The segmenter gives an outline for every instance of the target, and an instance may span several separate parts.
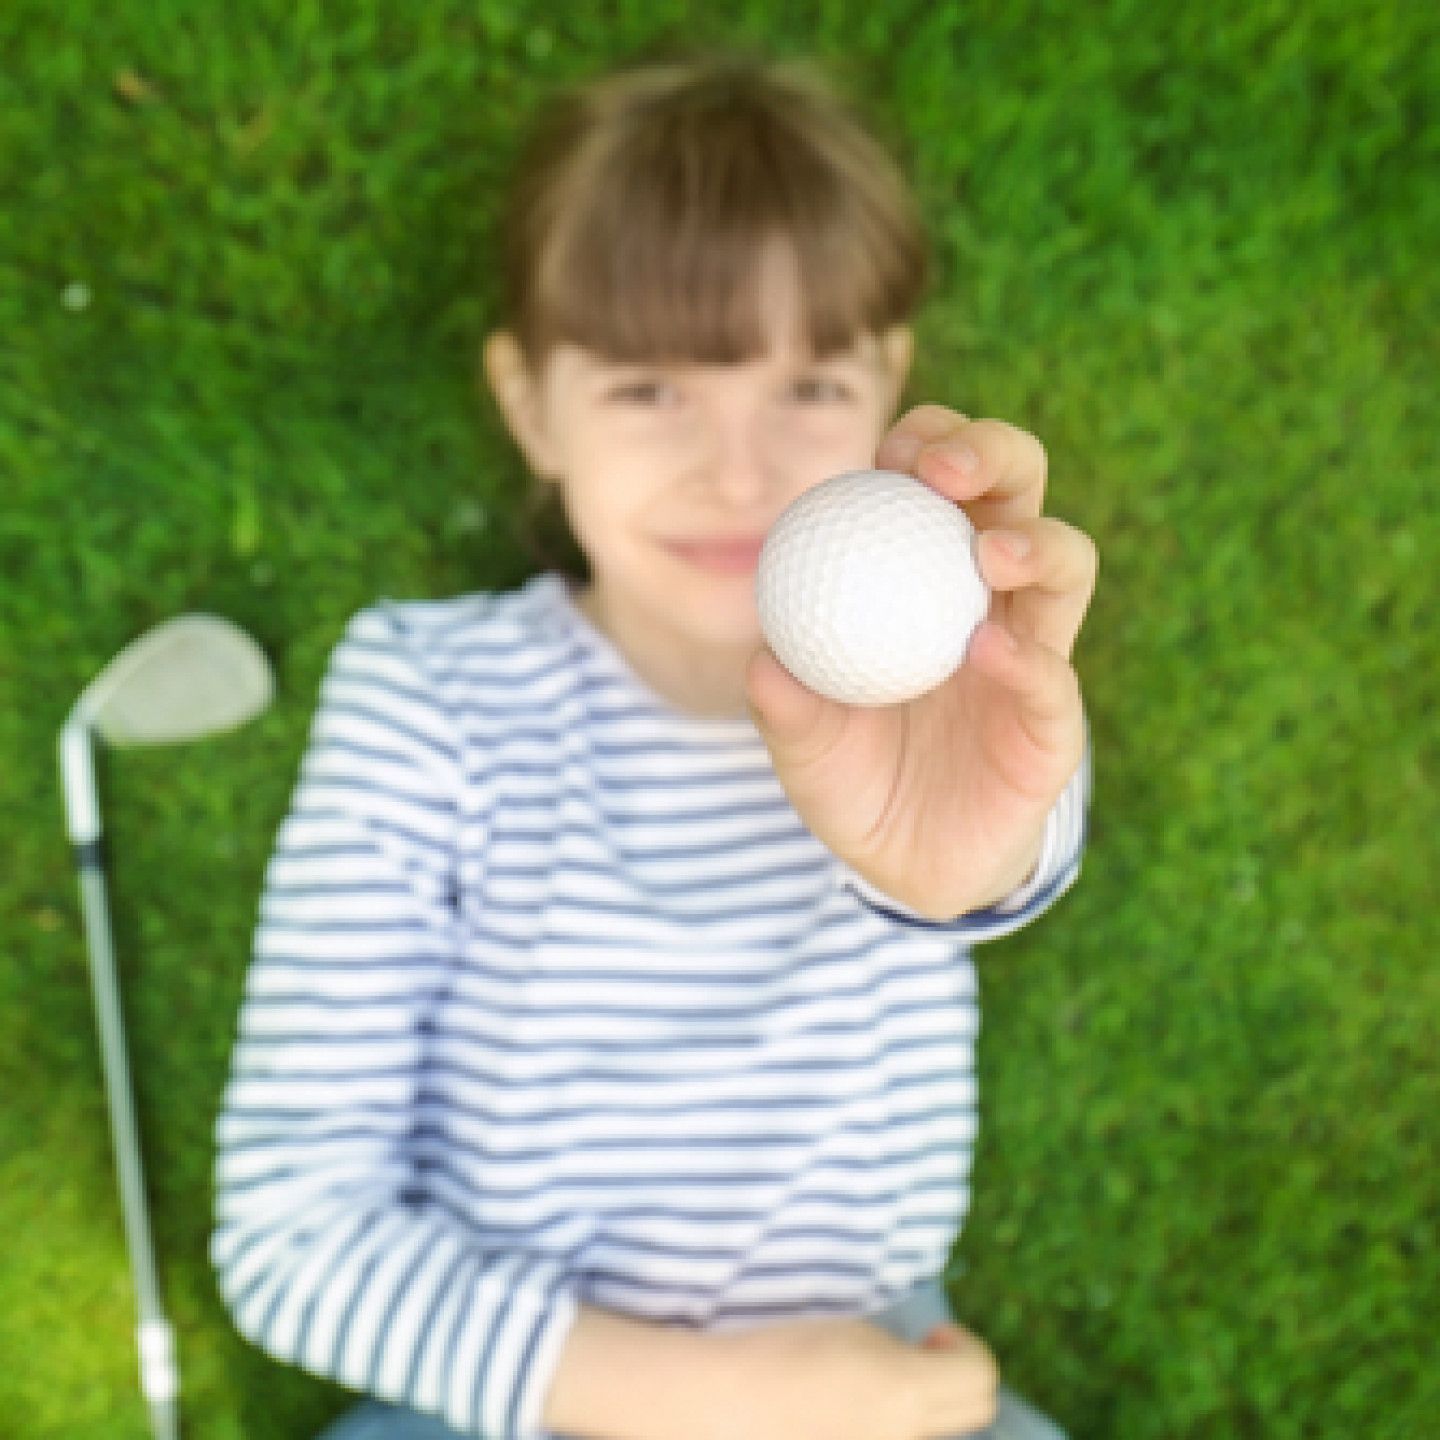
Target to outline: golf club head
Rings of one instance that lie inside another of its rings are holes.
[[[100,836],[100,818],[93,769],[91,735],[96,734],[115,746],[157,745],[190,741],[237,728],[267,707],[274,693],[273,677],[268,661],[254,640],[236,625],[220,617],[198,613],[179,616],[155,626],[119,652],[89,684],[72,709],[60,736],[59,754],[68,830],[80,864],[97,863],[93,849]]]
[[[262,711],[272,699],[274,687],[270,665],[257,643],[242,629],[222,617],[195,612],[170,619],[150,629],[119,652],[83,692],[72,715],[115,747],[180,743],[235,729]]]

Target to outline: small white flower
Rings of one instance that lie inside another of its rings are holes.
[[[485,506],[477,500],[467,499],[459,502],[453,509],[450,520],[452,529],[460,533],[475,533],[484,530],[489,522]]]

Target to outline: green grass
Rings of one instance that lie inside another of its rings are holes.
[[[974,1208],[956,1254],[951,1294],[1015,1383],[1082,1437],[1421,1437],[1435,1432],[1440,1311],[1436,932],[1437,370],[1440,366],[1440,33],[1432,6],[1327,0],[1308,4],[879,6],[748,5],[738,34],[847,66],[901,146],[935,236],[940,271],[908,397],[1017,422],[1048,446],[1053,511],[1096,536],[1103,574],[1078,655],[1096,743],[1097,793],[1088,863],[1078,888],[1038,926],[984,951],[983,1124]],[[214,609],[250,628],[276,659],[278,703],[246,731],[193,748],[111,756],[104,770],[116,926],[167,1299],[179,1331],[189,1436],[309,1436],[346,1397],[248,1348],[230,1329],[206,1262],[210,1147],[263,865],[291,785],[325,657],[351,611],[378,595],[427,596],[511,585],[531,572],[511,523],[522,471],[489,400],[474,393],[476,349],[493,315],[492,196],[519,121],[543,86],[631,50],[663,24],[707,36],[680,5],[617,5],[618,18],[535,19],[518,3],[319,7],[268,0],[223,7],[17,0],[0,11],[0,477],[0,784],[8,857],[0,883],[0,1224],[0,1429],[17,1440],[142,1437],[131,1311],[77,908],[55,781],[53,739],[80,686],[127,640],[173,612]]]

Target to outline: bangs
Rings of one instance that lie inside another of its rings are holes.
[[[927,271],[923,236],[902,184],[879,149],[860,155],[821,125],[799,130],[765,106],[737,105],[722,86],[673,105],[663,125],[643,116],[580,142],[566,186],[570,203],[554,212],[548,232],[529,235],[530,305],[523,341],[530,357],[545,357],[556,343],[569,341],[611,362],[729,364],[762,358],[770,348],[775,317],[765,313],[765,263],[773,242],[782,242],[799,286],[799,334],[790,338],[817,360],[851,349],[865,331],[876,335],[909,316],[919,303]]]

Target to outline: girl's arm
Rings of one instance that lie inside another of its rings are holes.
[[[239,1331],[270,1354],[344,1385],[440,1417],[455,1428],[497,1437],[536,1435],[549,1377],[576,1311],[574,1278],[557,1259],[493,1244],[416,1183],[415,1142],[427,1119],[422,1081],[430,1009],[447,984],[458,945],[452,874],[465,763],[460,740],[396,609],[379,606],[357,614],[331,658],[297,785],[267,870],[231,1071],[217,1127],[216,1223],[210,1248],[221,1291]]]

